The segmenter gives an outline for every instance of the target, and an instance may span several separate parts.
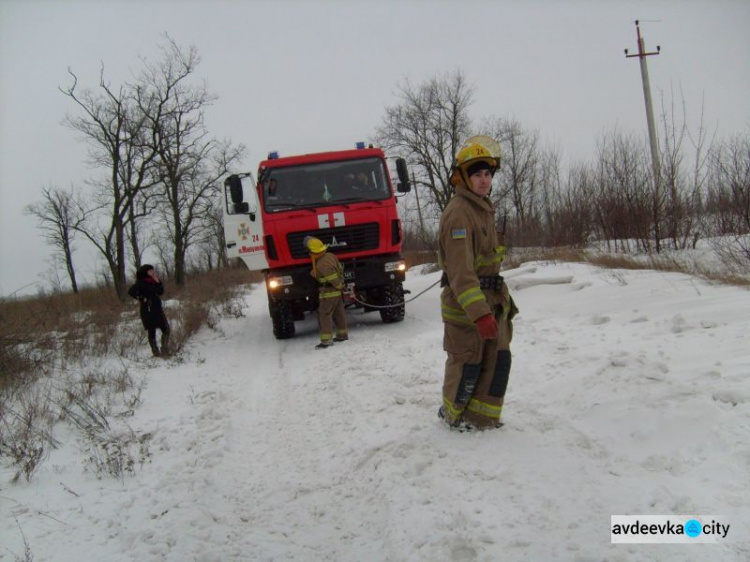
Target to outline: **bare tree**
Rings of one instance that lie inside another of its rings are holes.
[[[669,110],[663,99],[661,117],[663,133],[661,156],[661,177],[664,188],[664,200],[657,208],[660,215],[659,219],[665,223],[666,228],[658,231],[666,231],[671,240],[674,249],[686,248],[692,235],[694,245],[698,235],[696,224],[700,219],[701,201],[708,169],[708,152],[706,148],[707,134],[704,124],[703,109],[696,133],[692,134],[687,124],[687,111],[684,97],[681,93],[680,114],[676,109],[675,95],[672,93]],[[693,156],[692,167],[687,163],[691,155]],[[687,141],[692,145],[687,147]]]
[[[589,167],[583,164],[576,164],[569,169],[566,190],[560,194],[556,207],[556,219],[552,238],[562,244],[583,247],[587,244],[589,237],[594,231],[594,194],[596,190],[595,185],[594,175]]]
[[[157,256],[158,263],[161,265],[161,269],[164,277],[174,278],[174,266],[173,259],[174,257],[173,246],[170,239],[168,230],[163,229],[155,231],[152,241],[152,246]]]
[[[534,231],[539,231],[539,194],[542,169],[542,157],[538,132],[526,130],[518,121],[510,119],[490,118],[483,124],[482,131],[489,136],[497,140],[501,147],[501,165],[495,177],[492,197],[500,209],[512,211],[516,237],[520,242],[535,241]]]
[[[90,147],[89,156],[92,164],[107,170],[106,178],[98,183],[95,208],[104,210],[104,225],[99,221],[89,220],[75,228],[89,239],[103,255],[110,270],[115,290],[120,300],[126,297],[126,228],[133,200],[139,192],[153,186],[152,173],[153,163],[156,155],[146,122],[135,101],[131,87],[126,84],[115,90],[105,79],[103,66],[100,73],[98,95],[89,90],[77,91],[78,77],[69,69],[74,84],[60,91],[74,101],[82,112],[80,116],[67,116],[64,122],[83,137]]]
[[[604,135],[599,142],[597,160],[594,175],[597,188],[594,200],[594,211],[600,238],[615,244],[614,250],[629,250],[629,240],[635,239],[643,251],[650,251],[653,233],[653,183],[650,176],[649,165],[645,150],[645,145],[632,137],[615,130]]]
[[[559,235],[562,226],[558,224],[558,220],[562,218],[558,213],[563,201],[563,190],[560,152],[554,146],[541,150],[539,161],[539,211],[535,214],[539,219],[539,231],[536,235],[538,244],[557,246],[565,243]]]
[[[674,95],[672,96],[671,112],[667,112],[662,98],[662,112],[661,117],[663,133],[663,141],[660,152],[661,171],[660,178],[664,189],[663,202],[659,201],[655,204],[654,217],[655,222],[665,222],[667,235],[671,238],[673,248],[677,248],[681,237],[680,226],[686,215],[686,210],[681,195],[683,183],[684,153],[683,144],[685,140],[687,128],[685,121],[678,124],[675,118]],[[660,248],[659,241],[655,241],[657,250]],[[663,232],[663,228],[658,228],[656,233]]]
[[[202,218],[210,205],[210,200],[217,192],[219,178],[227,174],[230,166],[241,158],[244,146],[233,146],[228,142],[221,143],[209,138],[204,122],[204,110],[217,99],[208,92],[204,84],[194,85],[188,81],[200,61],[195,46],[184,50],[168,37],[162,49],[162,58],[155,65],[144,60],[144,69],[136,89],[139,107],[146,118],[154,140],[157,154],[154,178],[161,185],[160,195],[164,204],[159,207],[159,213],[167,230],[167,236],[173,247],[174,278],[177,285],[184,284],[188,252],[192,244],[202,237],[206,226]]]
[[[194,169],[190,177],[184,177],[178,189],[167,193],[168,206],[160,208],[159,213],[162,217],[166,235],[174,249],[174,270],[175,280],[184,279],[188,253],[192,246],[203,241],[207,236],[216,232],[210,214],[215,208],[215,201],[221,194],[221,178],[228,174],[232,163],[239,159],[243,148],[224,145],[212,147],[213,159],[209,162],[205,161]]]
[[[377,128],[375,141],[386,149],[406,159],[413,172],[415,190],[426,188],[427,197],[422,196],[422,208],[432,209],[432,215],[439,215],[449,202],[453,192],[449,182],[450,170],[456,152],[467,136],[471,125],[468,110],[473,101],[473,92],[460,70],[452,74],[435,77],[417,86],[413,86],[407,79],[399,88],[400,104],[386,108],[386,113],[381,126]]]
[[[145,251],[152,243],[144,243],[144,239],[149,239],[154,229],[146,227],[144,227],[143,220],[149,217],[157,207],[158,203],[157,194],[155,189],[149,189],[147,190],[140,190],[133,199],[128,211],[126,223],[128,228],[127,233],[127,239],[130,245],[132,265],[136,270],[142,265],[143,255]]]
[[[203,216],[203,220],[206,227],[205,236],[198,242],[199,252],[203,257],[203,261],[209,269],[213,269],[213,267],[224,268],[228,267],[228,262],[226,254],[226,244],[223,220],[223,209],[224,201],[220,193],[218,196],[211,199],[210,203]]]
[[[27,206],[23,212],[35,216],[39,221],[39,227],[43,233],[43,237],[50,242],[55,249],[57,257],[64,265],[74,293],[78,294],[78,286],[73,259],[73,242],[77,230],[85,220],[86,216],[81,210],[77,195],[73,186],[69,191],[55,186],[42,187],[42,200]]]
[[[750,267],[750,136],[735,136],[722,142],[714,149],[711,164],[711,174],[712,188],[709,194],[710,210],[716,218],[717,233],[725,237],[716,241],[714,246],[719,252],[724,263],[744,272]]]

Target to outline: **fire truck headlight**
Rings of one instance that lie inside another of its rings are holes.
[[[407,268],[404,260],[400,260],[398,261],[385,263],[385,272],[391,272],[396,271],[401,272],[405,272]]]
[[[291,276],[283,276],[281,277],[273,277],[268,279],[267,283],[270,290],[274,290],[282,286],[289,285],[293,285],[293,280]]]

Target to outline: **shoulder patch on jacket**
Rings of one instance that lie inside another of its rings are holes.
[[[466,237],[466,230],[465,228],[462,228],[458,229],[452,229],[452,238],[455,239],[465,239]]]

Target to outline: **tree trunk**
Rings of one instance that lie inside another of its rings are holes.
[[[69,242],[66,239],[65,244],[65,249],[64,249],[66,269],[70,280],[73,293],[76,294],[79,292],[76,277],[72,256],[72,249]]]
[[[115,226],[116,244],[116,255],[113,273],[113,281],[118,299],[124,302],[127,296],[127,282],[125,264],[125,245],[124,228],[122,223],[119,219]]]
[[[185,242],[183,222],[180,219],[180,210],[175,204],[172,209],[174,224],[174,275],[176,286],[182,286],[185,282],[185,255],[187,250]],[[174,190],[174,200],[179,201],[177,191],[179,187],[178,184]]]

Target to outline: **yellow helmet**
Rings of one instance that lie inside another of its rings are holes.
[[[306,236],[303,241],[303,243],[308,252],[312,254],[317,254],[325,252],[327,250],[327,246],[318,239],[314,237],[310,236]]]
[[[464,143],[458,152],[451,170],[450,181],[451,185],[456,186],[463,171],[464,181],[468,183],[468,175],[467,171],[469,167],[480,162],[486,162],[490,167],[493,174],[500,165],[500,148],[496,141],[486,136],[477,135],[468,139]]]

